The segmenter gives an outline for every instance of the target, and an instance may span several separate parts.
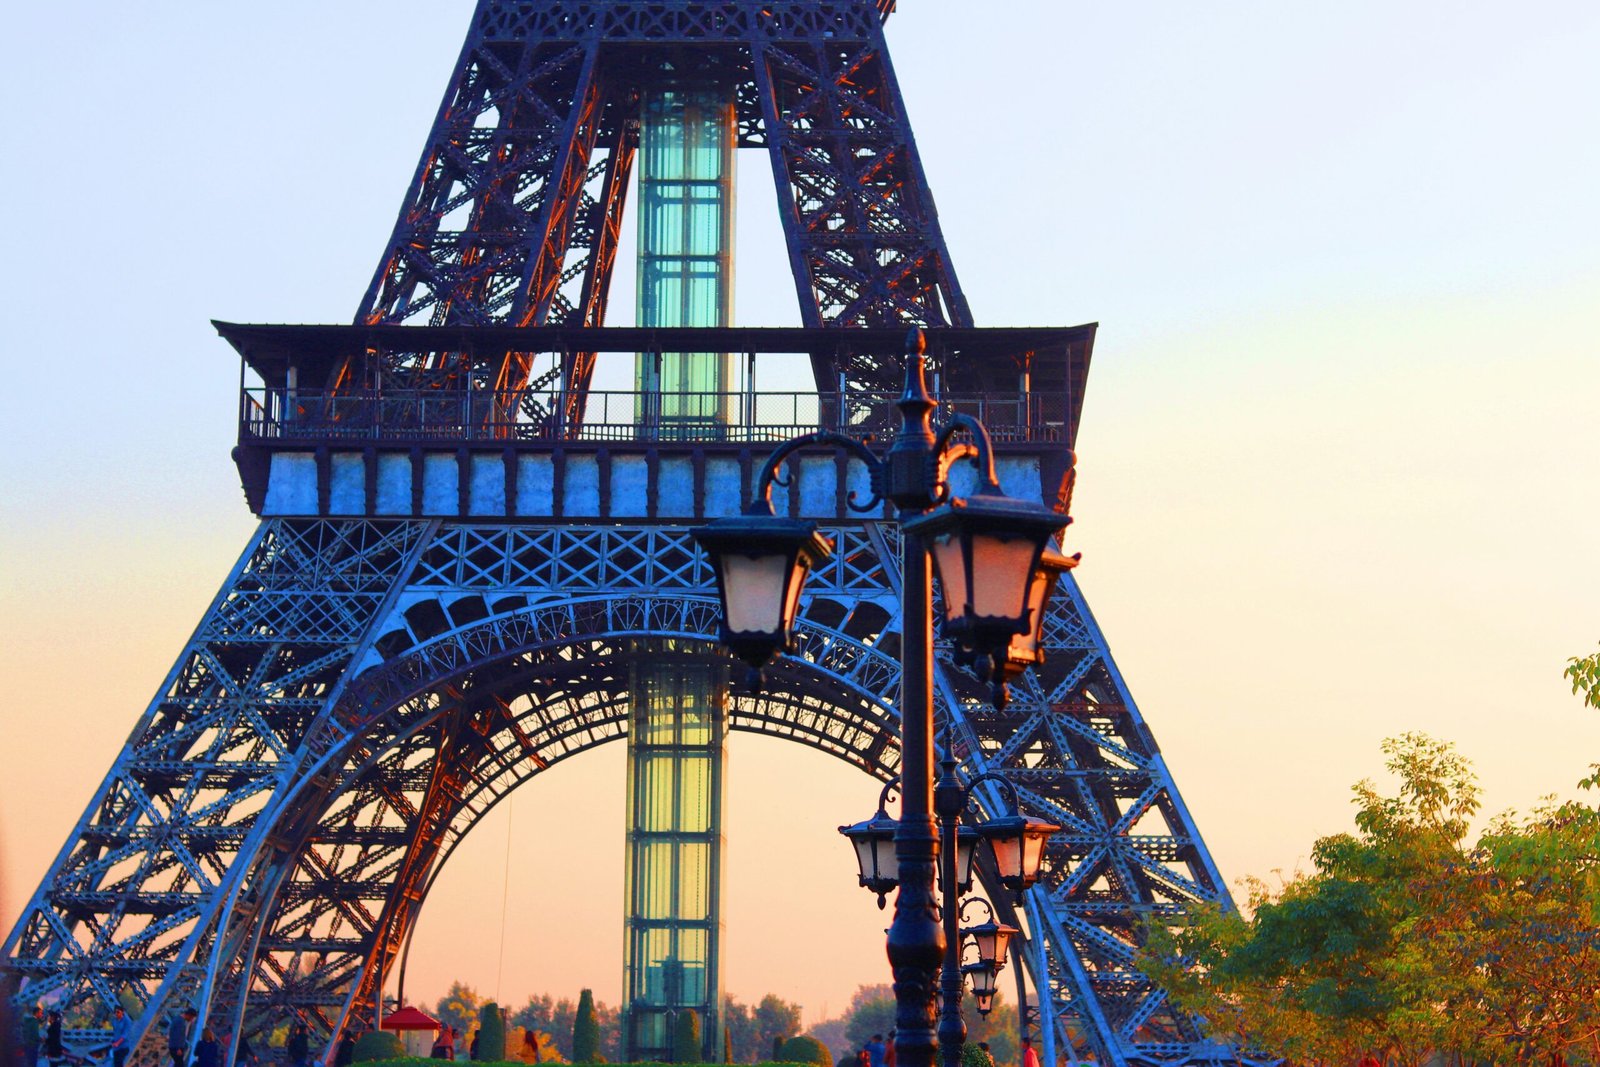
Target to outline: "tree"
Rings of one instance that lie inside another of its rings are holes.
[[[799,1033],[801,1029],[801,1006],[783,1000],[775,995],[767,993],[753,1011],[757,1047],[763,1050],[770,1048],[774,1049],[774,1059],[779,1042]]]
[[[963,996],[961,1013],[967,1028],[967,1042],[972,1045],[988,1043],[990,1054],[999,1067],[1020,1063],[1019,1025],[1016,1007],[1005,1002],[1003,993],[996,993],[988,1017],[978,1013],[975,997]]]
[[[572,1031],[572,1062],[577,1063],[594,1063],[600,1060],[600,1031],[592,991],[584,988],[580,995]]]
[[[1428,902],[1447,898],[1452,887],[1440,884],[1464,868],[1467,821],[1478,807],[1478,789],[1469,764],[1448,745],[1418,734],[1385,741],[1388,768],[1401,780],[1398,796],[1383,797],[1369,780],[1355,785],[1357,833],[1323,838],[1314,847],[1315,874],[1294,876],[1275,892],[1261,882],[1250,883],[1249,918],[1213,907],[1196,909],[1186,928],[1150,927],[1145,959],[1151,973],[1177,1002],[1208,1021],[1213,1032],[1234,1043],[1252,1043],[1297,1061],[1350,1063],[1369,1053],[1404,1064],[1419,1064],[1431,1049],[1460,1047],[1439,1001],[1438,963],[1412,941]]]
[[[601,1058],[619,1063],[624,1057],[623,1044],[624,1031],[620,1008],[610,1006],[602,1002],[596,1002],[595,1009],[601,1036]]]
[[[886,1036],[895,1029],[896,1005],[892,986],[885,984],[859,986],[844,1012],[845,1035],[851,1050],[861,1049],[875,1033]]]
[[[1384,796],[1366,780],[1356,786],[1356,833],[1320,839],[1313,848],[1314,874],[1294,876],[1277,889],[1252,883],[1248,917],[1214,908],[1197,910],[1184,927],[1149,927],[1144,963],[1177,1002],[1203,1018],[1220,1037],[1307,1063],[1351,1062],[1369,1053],[1402,1064],[1417,1064],[1437,1048],[1459,1057],[1510,1064],[1549,1063],[1578,1051],[1600,1052],[1600,869],[1600,811],[1581,803],[1547,804],[1526,818],[1501,815],[1473,846],[1466,843],[1470,818],[1478,808],[1478,788],[1469,764],[1447,744],[1419,735],[1385,741],[1388,768],[1400,779],[1398,795]],[[1583,785],[1600,784],[1600,770]]]
[[[549,1035],[552,1043],[561,1056],[570,1060],[572,1053],[572,1038],[576,1016],[576,1004],[566,997],[558,1001],[546,994],[535,997],[530,997],[527,1003],[511,1016],[513,1023],[529,1030],[541,1031]],[[602,1017],[597,1007],[597,1017]]]
[[[545,1031],[528,1029],[521,1026],[513,1026],[506,1034],[507,1061],[515,1059],[527,1064],[562,1064],[567,1062],[564,1056],[556,1046],[551,1034]],[[531,1045],[527,1038],[531,1035],[532,1039]]]
[[[481,1009],[476,1054],[472,1057],[475,1061],[486,1062],[504,1062],[507,1058],[505,1016],[496,1002],[489,1002]]]
[[[478,1027],[482,999],[475,989],[459,981],[453,981],[447,994],[436,1003],[435,1017],[442,1023],[452,1026],[465,1038],[470,1038],[472,1031]]]
[[[704,1055],[702,1047],[700,1018],[698,1013],[692,1009],[678,1011],[675,1022],[672,1049],[672,1063],[695,1064],[704,1062]]]
[[[1453,924],[1447,944],[1458,970],[1471,968],[1466,986],[1478,1017],[1476,1054],[1499,1063],[1531,1064],[1585,1058],[1592,1062],[1600,1052],[1600,865],[1600,810],[1576,801],[1557,804],[1551,800],[1523,819],[1510,814],[1496,818],[1480,841],[1472,871],[1469,922]],[[1589,790],[1600,784],[1600,769],[1580,785]]]
[[[725,994],[723,1008],[723,1020],[724,1032],[732,1048],[732,1063],[752,1063],[766,1051],[761,1045],[752,1008]]]

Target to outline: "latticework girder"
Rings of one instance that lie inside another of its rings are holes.
[[[599,330],[572,345],[504,327],[602,325],[635,146],[640,91],[687,58],[733,89],[741,145],[767,148],[803,321],[849,342],[806,343],[830,428],[860,431],[896,381],[873,327],[970,326],[882,35],[891,0],[481,0],[440,110],[351,337],[318,340],[318,329],[232,330],[272,404],[243,407],[240,461],[256,510],[278,516],[262,524],[6,940],[3,965],[28,1000],[50,999],[90,1017],[132,992],[142,1036],[169,1010],[191,1003],[221,1032],[252,1034],[262,1020],[298,1015],[326,1042],[356,1013],[368,1016],[453,848],[503,796],[550,765],[626,735],[630,660],[641,643],[671,641],[684,657],[718,657],[710,579],[686,532],[735,480],[748,490],[751,447],[772,436],[753,416],[734,438],[674,457],[680,489],[665,512],[657,440],[628,425],[650,468],[598,446],[560,462],[582,423]],[[1047,848],[1047,875],[1022,906],[1047,1063],[1061,1038],[1112,1065],[1229,1061],[1138,972],[1141,925],[1227,893],[1071,576],[1046,622],[1046,665],[1022,678],[1005,710],[942,652],[937,674],[939,742],[970,773],[995,770],[1013,782],[1024,807],[1063,826]],[[733,700],[730,726],[807,743],[884,780],[897,771],[898,540],[892,527],[858,523],[838,527],[839,554],[810,584],[796,653],[772,668],[765,693]],[[1003,428],[1009,457],[1061,503],[1092,327],[1051,358],[984,359],[953,348],[941,371],[948,405],[996,389],[1028,395]],[[534,501],[546,471],[563,510],[518,510]],[[850,470],[837,469],[824,496],[844,512]],[[95,1047],[97,1033],[72,1032],[76,1049]],[[795,482],[793,511],[814,503]],[[629,500],[628,476],[653,500]]]
[[[718,657],[710,576],[683,528],[281,521],[266,523],[174,674],[177,683],[155,703],[60,863],[31,902],[6,951],[35,996],[48,991],[85,1004],[112,999],[124,983],[141,995],[148,1027],[164,1004],[198,1001],[230,1031],[297,1014],[329,1037],[350,1012],[370,1014],[373,991],[394,966],[436,875],[458,842],[504,795],[553,764],[626,735],[629,661],[638,642],[672,639],[687,657]],[[985,686],[948,662],[940,663],[940,738],[970,772],[999,769],[1015,782],[1024,807],[1065,827],[1049,846],[1048,876],[1026,908],[1043,950],[1026,960],[1052,1020],[1068,1020],[1107,1063],[1183,1059],[1200,1046],[1192,1025],[1170,1008],[1136,968],[1140,920],[1223,895],[1218,877],[1080,596],[1060,596],[1047,628],[1049,667],[1025,677],[1003,712],[984,702]],[[777,664],[762,695],[734,698],[730,726],[807,743],[885,780],[897,771],[898,614],[893,531],[860,524],[836,529],[839,553],[809,584],[797,653]],[[236,679],[262,680],[266,661],[278,667],[270,683],[223,694]],[[286,663],[336,663],[338,674],[283,670]],[[214,741],[225,718],[229,743]]]

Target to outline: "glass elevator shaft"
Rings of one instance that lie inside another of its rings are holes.
[[[698,1014],[702,1047],[695,1061],[718,1061],[722,1047],[721,915],[727,688],[724,668],[690,657],[672,641],[638,646],[631,674],[632,705],[628,741],[627,910],[624,956],[624,1052],[629,1062],[674,1060],[674,1034],[687,1011]],[[647,92],[642,100],[638,178],[638,326],[727,327],[731,320],[733,168],[736,131],[731,94],[725,89],[677,86]],[[692,434],[703,439],[728,421],[732,359],[724,352],[640,352],[636,365],[638,407],[634,415],[642,431],[666,439]]]

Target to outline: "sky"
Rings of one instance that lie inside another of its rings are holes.
[[[1561,668],[1600,642],[1600,197],[1600,9],[1590,3],[1354,0],[1340,4],[902,0],[888,40],[957,270],[980,326],[1101,324],[1086,398],[1069,550],[1085,553],[1077,576],[1216,860],[1229,880],[1304,867],[1316,837],[1350,828],[1352,783],[1381,771],[1380,741],[1413,729],[1454,741],[1479,769],[1488,813],[1566,794],[1600,756],[1600,718],[1571,695]],[[208,322],[348,322],[373,271],[466,30],[466,0],[127,5],[92,1],[12,10],[0,49],[7,238],[0,289],[13,294],[0,411],[0,920],[8,930],[253,529],[232,462],[238,366]],[[407,999],[431,1003],[457,978],[505,1002],[588,987],[612,1004],[621,990],[623,749],[615,745],[540,774],[462,843],[423,912],[409,968]],[[838,1011],[858,984],[888,981],[878,913],[834,828],[870,813],[877,788],[862,774],[805,747],[737,734],[731,741],[726,990],[747,1001],[771,992],[802,1004],[809,1021]],[[765,158],[742,152],[736,302],[740,325],[798,323]],[[629,280],[619,278],[614,325],[629,322]]]

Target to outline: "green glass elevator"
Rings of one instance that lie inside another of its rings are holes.
[[[642,102],[638,175],[638,250],[637,323],[641,326],[723,327],[731,325],[734,154],[737,130],[730,93],[713,89],[668,89],[647,94]],[[636,361],[640,425],[668,438],[712,436],[728,420],[732,361],[728,353],[642,353]]]
[[[632,707],[628,736],[626,922],[624,957],[624,1053],[629,1062],[672,1060],[675,1029],[684,1011],[699,1014],[703,1061],[720,1060],[722,985],[720,964],[727,683],[724,668],[692,659],[670,641],[637,645],[630,678]],[[728,326],[731,320],[733,169],[736,129],[731,92],[708,87],[678,85],[646,93],[642,101],[638,169],[638,324],[642,326]],[[636,420],[642,433],[666,439],[715,439],[730,410],[731,358],[724,352],[651,352],[638,355]]]

